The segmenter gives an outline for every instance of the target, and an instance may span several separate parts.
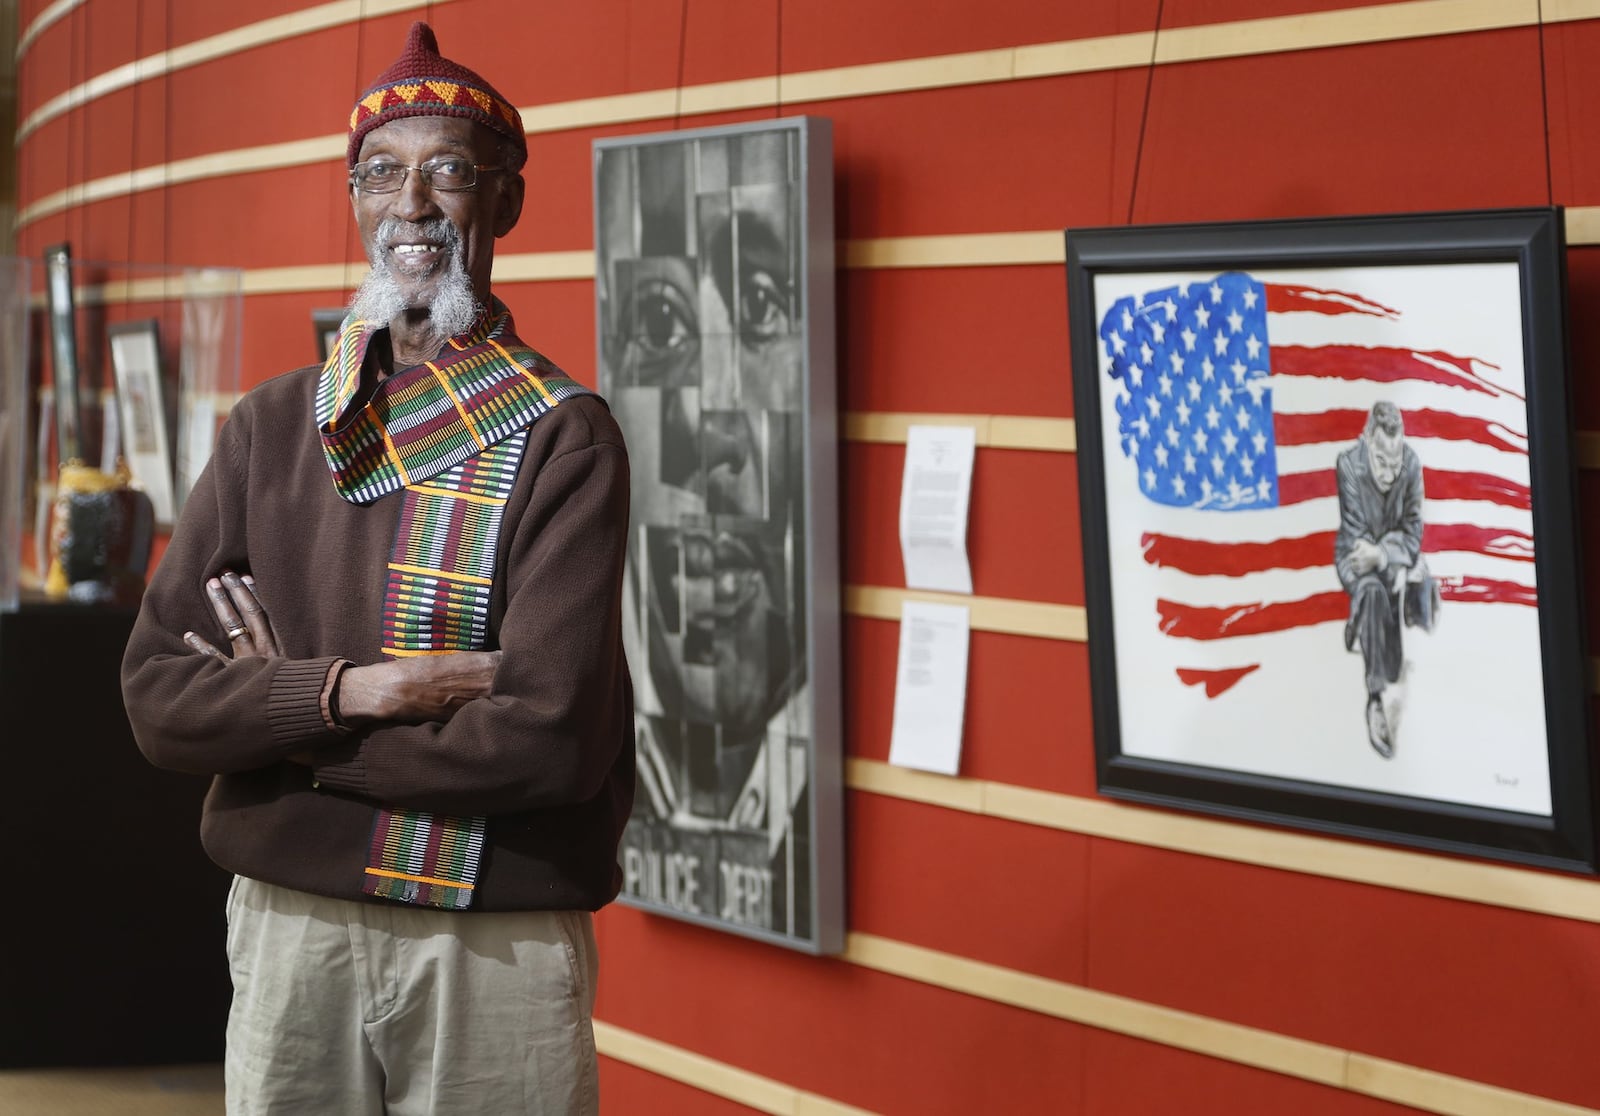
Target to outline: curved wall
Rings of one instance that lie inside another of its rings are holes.
[[[1600,0],[1123,0],[1046,6],[1030,0],[688,0],[529,5],[510,0],[218,4],[211,0],[32,0],[19,17],[18,253],[68,240],[76,257],[245,269],[244,388],[313,359],[310,310],[342,303],[362,265],[343,190],[343,128],[354,94],[396,55],[412,18],[429,17],[446,52],[488,75],[524,111],[532,146],[527,209],[497,260],[497,287],[529,340],[585,382],[594,383],[590,142],[597,137],[811,112],[834,120],[839,277],[850,940],[844,956],[820,960],[614,906],[597,919],[604,962],[598,1013],[607,1112],[1164,1113],[1568,1113],[1600,1110],[1593,1032],[1600,1021],[1600,882],[1117,805],[1095,797],[1061,230],[1070,226],[1554,204],[1567,206],[1575,419],[1585,466],[1600,466],[1600,247]],[[980,425],[971,539],[976,597],[962,778],[917,775],[886,765],[903,583],[896,527],[905,424],[932,415]],[[1595,554],[1600,495],[1589,470],[1582,477],[1583,535]],[[1195,130],[1195,116],[1218,105],[1237,133]]]

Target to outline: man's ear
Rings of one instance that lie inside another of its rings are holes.
[[[494,225],[494,232],[497,239],[506,236],[518,222],[524,201],[526,184],[521,173],[508,173],[503,175]]]

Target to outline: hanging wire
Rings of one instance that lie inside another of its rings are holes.
[[[1136,201],[1148,124],[1162,19],[1165,0],[1158,0],[1149,61],[1139,127],[1126,223],[1133,224]]]
[[[1553,160],[1548,81],[1548,63],[1545,46],[1546,27],[1543,9],[1543,0],[1539,0],[1537,7],[1540,87],[1543,124],[1547,198],[1547,204],[1554,207],[1553,170]]]
[[[782,63],[783,23],[783,0],[776,1],[775,56],[775,94],[774,117],[781,118],[782,110],[782,83],[783,67]]]
[[[364,90],[364,51],[367,14],[367,0],[360,0],[356,25],[356,47],[353,65],[352,90],[349,103],[354,106]],[[360,243],[358,228],[353,220],[346,220],[338,225],[339,231],[336,235],[337,251],[343,265],[345,287],[349,286],[351,254],[364,258],[364,249]],[[431,1],[428,7],[430,23],[432,6]],[[340,292],[341,298],[345,297],[346,291],[342,288]]]
[[[687,29],[688,0],[681,0],[677,74],[675,86],[674,130],[679,130],[681,126],[682,106],[682,99],[686,69]]]
[[[63,225],[63,240],[70,245],[73,240],[71,228],[75,215],[82,236],[84,220],[81,189],[82,183],[73,176],[74,155],[82,153],[78,163],[78,175],[86,177],[88,138],[85,106],[79,105],[75,111],[69,113],[66,176],[67,187],[79,189],[76,202],[68,208]],[[78,90],[84,82],[87,68],[87,49],[83,10],[79,8],[71,14],[69,48],[69,89]]]
[[[136,74],[131,93],[132,115],[128,167],[128,207],[127,224],[128,228],[125,261],[131,264],[134,259],[135,216],[137,197],[135,186],[135,172],[138,166],[140,119],[140,95],[143,79]],[[143,42],[142,36],[144,2],[140,0],[135,5],[133,44],[133,53],[136,60],[140,58]]]
[[[161,158],[162,164],[162,188],[163,204],[161,238],[161,260],[164,276],[169,264],[172,226],[172,200],[171,173],[173,144],[172,139],[174,113],[172,102],[173,83],[169,74],[163,82],[163,113],[164,121]],[[175,0],[165,0],[164,57],[170,58],[173,45],[174,7]]]

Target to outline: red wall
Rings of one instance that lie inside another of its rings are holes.
[[[1511,28],[975,84],[532,134],[528,209],[501,252],[568,251],[592,246],[590,144],[595,137],[803,112],[833,119],[839,241],[1135,223],[1534,205],[1600,207],[1600,19]],[[849,931],[1511,1090],[1508,1112],[1539,1097],[1600,1109],[1600,922],[1255,866],[969,813],[856,789],[847,798]],[[818,959],[614,906],[598,918],[603,964],[598,1016],[611,1025],[844,1104],[892,1113],[1062,1112],[1376,1115],[1409,1110],[1362,1094],[881,972],[847,959]],[[681,7],[636,0],[530,5],[514,0],[455,0],[430,6],[444,52],[487,74],[523,109],[618,94],[1146,31],[1297,14],[1395,7],[1372,0],[1109,0],[1047,5],[1033,0],[685,0]],[[1064,269],[1021,262],[1007,267],[843,268],[838,281],[841,409],[861,414],[945,412],[1071,418]],[[411,12],[264,43],[100,97],[39,127],[20,142],[19,205],[131,168],[341,133],[354,93],[398,52]],[[48,214],[18,229],[20,255],[66,239],[79,258],[255,268],[360,262],[337,156],[307,166],[216,176]],[[1083,798],[1096,796],[1084,644],[978,631],[973,638],[962,775]],[[977,595],[1065,605],[1084,604],[1074,455],[1054,451],[982,450],[974,487],[971,547]],[[311,4],[220,5],[211,0],[88,0],[40,33],[20,62],[19,114],[128,61]],[[896,529],[902,446],[849,440],[841,448],[843,572],[851,586],[903,586]],[[887,759],[898,634],[895,623],[852,614],[844,623],[845,749],[852,758]],[[592,283],[566,280],[499,287],[529,341],[590,384],[595,370]],[[343,302],[344,291],[247,296],[243,388],[310,360],[309,310]],[[1583,242],[1568,249],[1576,425],[1600,431],[1600,390],[1589,381],[1600,344],[1600,248]],[[607,1112],[719,1113],[748,1107],[609,1057],[602,1086]],[[1583,535],[1595,553],[1600,493],[1585,475]],[[1223,105],[1226,132],[1197,130],[1198,107]],[[26,0],[18,25],[27,28],[47,0]]]

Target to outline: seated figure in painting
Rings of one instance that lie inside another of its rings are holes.
[[[1371,745],[1385,759],[1394,756],[1394,715],[1384,707],[1385,689],[1401,680],[1403,663],[1402,625],[1433,629],[1439,592],[1422,556],[1423,475],[1419,457],[1406,442],[1402,414],[1392,401],[1377,401],[1370,410],[1362,437],[1339,454],[1336,465],[1340,518],[1335,544],[1335,565],[1341,583],[1351,600],[1344,636],[1347,652],[1359,647],[1365,664],[1367,734]]]

